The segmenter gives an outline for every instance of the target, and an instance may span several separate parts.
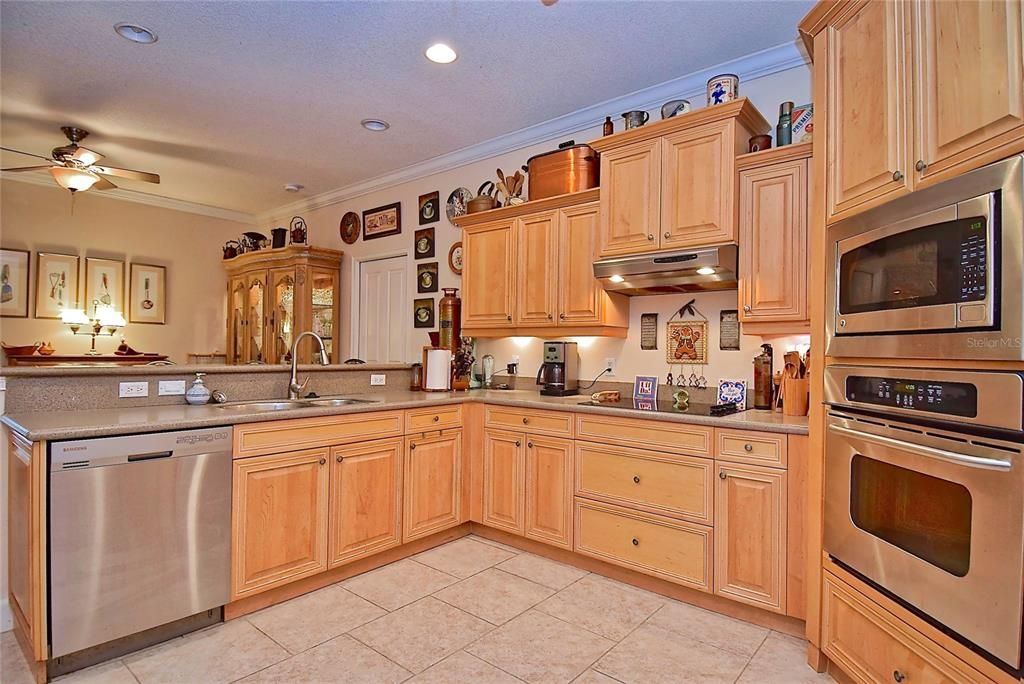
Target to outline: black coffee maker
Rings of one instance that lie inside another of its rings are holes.
[[[578,394],[579,357],[576,342],[546,341],[543,345],[543,362],[538,371],[537,375],[536,384],[543,385],[540,394],[550,396],[569,396]]]

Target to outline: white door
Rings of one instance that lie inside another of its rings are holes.
[[[405,255],[361,262],[359,268],[359,286],[358,357],[368,362],[407,362],[407,325],[402,325],[408,311],[406,282],[407,262]]]

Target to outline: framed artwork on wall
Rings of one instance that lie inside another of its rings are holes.
[[[463,246],[461,241],[460,241],[453,244],[449,251],[448,258],[448,264],[451,271],[457,275],[461,276],[463,268]]]
[[[666,345],[666,361],[671,364],[675,363],[694,364],[708,364],[707,333],[707,321],[689,320],[687,321],[671,321],[667,324]]]
[[[423,225],[438,222],[440,215],[439,194],[438,190],[434,192],[420,195],[418,199],[419,215],[419,225]]]
[[[434,298],[414,299],[414,328],[433,328],[435,324],[435,319]]]
[[[363,239],[366,240],[401,234],[401,203],[395,203],[368,210],[363,212]]]
[[[439,273],[438,262],[428,262],[430,263],[417,264],[417,293],[433,293],[438,291],[438,285]]]
[[[133,323],[162,324],[166,323],[166,267],[132,262],[131,266],[128,322]]]
[[[423,228],[415,231],[414,253],[415,259],[433,258],[435,254],[435,239],[434,228]]]
[[[78,296],[79,256],[50,253],[37,253],[37,260],[35,298],[35,318],[48,319],[59,319],[62,310],[66,308],[78,308]]]
[[[125,312],[124,301],[124,261],[93,258],[86,258],[86,271],[85,300],[84,305],[88,313],[92,312],[93,302],[110,307],[114,310],[121,313]]]
[[[30,264],[30,252],[25,250],[0,249],[0,316],[26,318],[29,310]]]

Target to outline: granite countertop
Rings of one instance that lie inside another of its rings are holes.
[[[233,409],[226,410],[215,405],[195,406],[184,404],[106,409],[63,411],[15,412],[2,416],[3,424],[30,440],[60,440],[218,426],[277,420],[414,408],[471,401],[527,408],[566,410],[576,412],[792,434],[808,435],[807,417],[791,417],[770,411],[750,410],[728,416],[716,417],[648,412],[611,407],[578,405],[588,396],[556,397],[541,396],[537,391],[517,390],[478,390],[456,393],[430,393],[390,390],[379,392],[344,395],[351,398],[372,399],[373,403],[333,407],[312,406],[274,411],[264,411]]]

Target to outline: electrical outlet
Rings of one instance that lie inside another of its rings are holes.
[[[158,382],[158,396],[163,396],[184,395],[186,391],[184,380],[167,380]]]
[[[119,398],[124,398],[149,397],[149,382],[123,382],[119,384]]]
[[[370,379],[370,386],[384,386],[386,383],[386,374],[371,374]]]
[[[616,371],[616,359],[613,357],[608,357],[605,361],[605,369],[607,369],[606,376],[614,376]]]
[[[513,376],[517,375],[518,367],[518,362],[507,363],[506,372],[509,376]]]

